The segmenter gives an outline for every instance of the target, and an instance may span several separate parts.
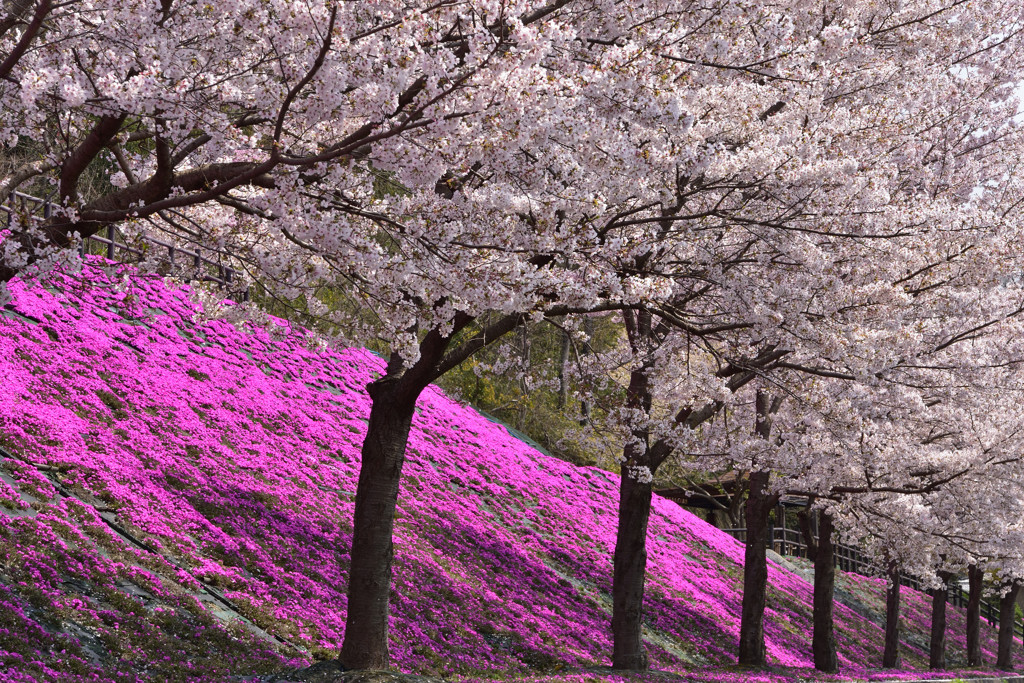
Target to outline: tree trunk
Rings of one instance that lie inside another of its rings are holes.
[[[969,595],[966,612],[967,662],[968,666],[982,666],[982,659],[980,643],[980,608],[983,578],[984,572],[978,565],[972,564],[968,567]]]
[[[731,528],[745,528],[745,522],[743,518],[746,500],[745,496],[747,484],[738,476],[735,480],[735,486],[734,491],[729,500],[729,505],[727,510],[727,514]],[[722,491],[726,492],[723,486]]]
[[[486,326],[481,332],[451,349],[452,337],[474,321],[469,314],[456,313],[447,337],[437,328],[429,330],[419,343],[419,360],[406,369],[401,355],[393,350],[385,375],[367,385],[371,406],[367,432],[362,445],[360,472],[356,491],[346,623],[339,661],[345,669],[383,669],[389,666],[388,636],[390,592],[393,556],[392,533],[402,468],[417,400],[428,385],[477,351],[515,329],[524,320],[518,315],[507,315]]]
[[[623,463],[620,480],[620,494],[617,536],[614,555],[613,608],[612,626],[613,636],[613,669],[643,670],[647,668],[648,662],[641,635],[644,586],[647,557],[646,546],[647,530],[652,496],[651,483],[639,481],[634,474],[628,471],[629,465]]]
[[[766,556],[768,517],[777,497],[768,495],[766,488],[769,478],[769,472],[762,471],[750,473],[750,490],[746,506],[746,533],[743,592],[741,618],[739,652],[739,664],[746,666],[764,666],[766,657],[763,620],[766,603],[767,565]]]
[[[570,336],[567,332],[563,332],[562,337],[558,371],[559,390],[558,395],[557,406],[560,410],[566,407],[568,400],[568,389],[569,387],[567,373],[571,347],[571,340]]]
[[[806,557],[812,561],[815,561],[818,546],[812,529],[811,520],[811,506],[814,501],[814,496],[808,498],[807,505],[803,508],[799,510],[797,514],[798,522],[806,551]]]
[[[768,516],[778,500],[778,495],[769,495],[767,489],[770,477],[770,471],[751,471],[749,478],[749,490],[745,508],[746,530],[744,573],[744,589],[742,601],[738,663],[743,666],[764,666],[766,662],[766,651],[764,639],[764,613],[766,602],[767,571],[766,548],[770,540],[768,536]],[[771,437],[772,415],[779,406],[778,399],[773,403],[769,394],[759,388],[755,395],[755,433],[765,441]]]
[[[897,668],[900,664],[899,640],[900,636],[900,573],[898,563],[894,560],[890,560],[888,567],[888,580],[889,584],[886,591],[886,608],[885,641],[882,667],[887,668]]]
[[[1009,588],[1009,591],[1000,599],[999,625],[997,659],[996,668],[1007,670],[1013,670],[1012,651],[1014,632],[1015,610],[1017,596],[1021,585],[1014,581]]]
[[[613,669],[646,670],[648,662],[641,635],[644,585],[647,559],[646,540],[652,493],[652,475],[659,462],[654,462],[647,423],[633,425],[632,438],[624,447],[620,478],[620,494],[616,543],[614,555],[612,635],[613,639]],[[649,371],[652,363],[649,358],[631,371],[627,394],[627,409],[650,416],[652,401]],[[642,310],[632,314],[624,314],[624,321],[634,353],[639,353],[650,338],[652,319],[649,312]]]
[[[929,657],[929,667],[934,670],[946,668],[946,606],[948,594],[948,588],[947,583],[951,576],[946,572],[940,572],[939,577],[943,584],[940,588],[930,591],[932,596],[932,612]]]
[[[815,668],[820,671],[834,674],[838,669],[838,663],[834,633],[833,614],[835,573],[832,517],[824,511],[819,511],[819,535],[816,556],[814,562],[813,611],[813,631],[812,646]]]
[[[389,665],[388,634],[389,596],[391,582],[393,554],[392,536],[394,515],[405,452],[418,392],[410,398],[407,391],[399,396],[398,387],[401,379],[386,376],[371,383],[368,388],[372,401],[368,429],[362,448],[362,459],[355,500],[354,530],[349,578],[346,628],[339,660],[347,669],[386,669]]]
[[[587,340],[583,347],[582,355],[587,355],[592,352],[592,338],[594,334],[595,328],[593,320],[590,316],[583,316],[583,331],[586,336]],[[588,400],[582,399],[580,405],[580,414],[579,425],[584,426],[589,424],[591,420],[591,407]]]
[[[516,426],[518,430],[523,431],[526,427],[526,420],[529,410],[529,400],[530,392],[528,380],[531,368],[531,342],[528,326],[524,324],[520,328],[520,369],[521,375],[519,379],[520,397],[520,402]]]

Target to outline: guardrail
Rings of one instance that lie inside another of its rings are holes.
[[[145,258],[151,246],[167,250],[166,262],[171,269],[186,264],[191,265],[193,271],[185,273],[187,281],[210,282],[232,293],[232,285],[240,281],[236,270],[208,257],[199,248],[191,249],[179,247],[144,233],[139,236],[137,244],[133,245],[124,240],[118,241],[118,231],[116,225],[111,224],[105,229],[106,236],[93,235],[83,238],[79,247],[81,257],[94,253],[104,256],[110,260],[128,260],[121,258],[126,254],[132,257]],[[5,212],[7,228],[11,226],[16,215],[36,221],[48,220],[52,215],[53,204],[49,199],[37,197],[19,192],[12,192],[0,206],[0,211]],[[249,286],[239,291],[242,301],[248,301],[250,293]],[[210,251],[216,255],[220,252]],[[94,249],[97,244],[100,248]]]

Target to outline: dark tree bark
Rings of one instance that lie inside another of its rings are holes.
[[[811,506],[814,501],[814,497],[810,496],[805,507],[799,510],[797,514],[798,522],[803,540],[806,550],[806,557],[812,561],[815,561],[818,546],[813,531],[811,521]]]
[[[18,63],[42,29],[45,21],[53,9],[53,0],[40,0],[37,5],[32,17],[23,31],[17,43],[0,65],[0,79],[6,80],[13,69]],[[15,3],[10,12],[0,22],[1,36],[19,23],[19,18],[26,15],[30,1],[22,0]]]
[[[762,471],[750,474],[750,490],[746,506],[746,531],[743,597],[742,601],[739,652],[739,664],[746,666],[763,666],[766,661],[763,620],[766,603],[767,568],[766,552],[768,527],[767,518],[777,496],[768,495],[766,488],[770,473]]]
[[[633,439],[625,445],[620,480],[620,494],[616,543],[613,560],[613,608],[612,623],[613,649],[612,664],[615,669],[641,670],[648,668],[648,658],[642,642],[642,609],[647,557],[646,540],[651,501],[651,482],[641,475],[640,468],[646,468],[652,476],[660,462],[654,462],[647,427],[634,428]],[[652,405],[649,372],[651,364],[649,360],[632,371],[627,392],[627,407],[648,416]],[[625,327],[635,354],[642,354],[650,340],[652,329],[652,316],[646,311],[624,313]]]
[[[1013,670],[1012,651],[1014,633],[1015,607],[1017,598],[1021,585],[1015,581],[1010,586],[1008,592],[1000,599],[999,625],[997,659],[996,667],[1003,670]]]
[[[972,563],[968,568],[969,594],[966,613],[967,659],[968,666],[982,666],[982,659],[980,641],[980,606],[984,571],[978,566]]]
[[[648,659],[642,640],[642,610],[647,557],[646,538],[652,495],[650,483],[638,481],[628,470],[628,464],[623,464],[620,482],[620,496],[618,525],[614,561],[612,630],[613,634],[613,668],[639,670],[648,668]]]
[[[613,638],[613,667],[617,669],[645,669],[649,663],[641,639],[643,588],[646,569],[646,534],[651,502],[651,484],[642,480],[652,475],[671,453],[673,448],[664,438],[651,443],[647,427],[635,429],[631,442],[625,446],[621,473],[619,515],[614,562],[612,634]],[[623,319],[634,353],[641,357],[652,340],[663,335],[663,328],[654,326],[650,312],[640,309],[624,312]],[[761,663],[764,659],[763,627],[759,624],[763,618],[766,576],[765,541],[768,515],[779,497],[767,495],[763,488],[756,504],[761,527],[760,534],[760,609],[756,628],[760,638]],[[651,413],[652,397],[648,372],[654,360],[647,360],[631,372],[626,406],[647,415]],[[675,421],[693,429],[714,416],[723,404],[716,401],[697,408],[683,407],[675,416]],[[764,408],[755,428],[758,434],[767,439],[771,428],[770,416],[778,409],[780,401],[771,402],[769,398],[759,392],[758,401]],[[757,377],[756,373],[749,370],[730,372],[721,376],[729,376],[728,389],[735,391]],[[772,350],[761,357],[765,363],[773,362],[777,354]],[[751,547],[748,539],[747,553],[750,558]],[[758,562],[748,559],[748,567]],[[750,594],[756,596],[757,590],[753,589]]]
[[[393,554],[392,538],[394,514],[408,436],[419,392],[401,391],[401,380],[387,376],[371,383],[368,388],[372,401],[368,430],[362,448],[362,460],[355,501],[354,531],[349,580],[346,630],[339,661],[348,669],[386,669],[389,665],[388,631],[389,597],[391,583]]]
[[[948,582],[951,577],[948,572],[940,572],[939,576],[942,583],[941,587],[930,591],[932,598],[932,612],[929,657],[929,668],[934,669],[946,669],[946,608],[948,593]]]
[[[815,668],[820,671],[833,673],[839,670],[834,632],[833,615],[835,573],[832,517],[827,513],[819,510],[819,534],[817,551],[814,564],[813,609],[813,629],[812,646]]]
[[[766,651],[764,639],[764,613],[766,602],[767,568],[766,549],[768,542],[768,516],[778,500],[778,496],[769,494],[767,488],[770,477],[769,471],[755,471],[750,474],[748,498],[746,504],[746,532],[744,574],[744,589],[742,601],[738,663],[743,666],[760,667],[766,664]],[[773,404],[767,392],[758,390],[756,394],[756,416],[755,432],[766,441],[771,434],[771,416],[778,407],[778,402]]]
[[[528,414],[528,399],[530,392],[527,377],[531,363],[531,345],[530,332],[527,326],[524,325],[519,328],[520,340],[520,359],[522,375],[519,380],[520,396],[520,404],[517,419],[516,428],[522,432],[526,426],[526,418]]]
[[[743,479],[737,477],[735,480],[734,489],[729,501],[727,512],[729,523],[732,528],[742,528],[746,525],[743,517],[745,509],[746,496],[748,485]]]
[[[567,374],[567,369],[569,361],[571,348],[571,339],[568,333],[563,331],[562,336],[558,371],[557,375],[559,383],[559,389],[557,403],[557,408],[564,409],[568,401],[568,396],[569,386]]]
[[[584,316],[583,321],[583,331],[588,340],[584,345],[582,350],[581,355],[587,355],[593,352],[591,342],[595,329],[594,320],[589,316]],[[590,423],[591,415],[591,406],[589,400],[583,399],[580,404],[580,413],[579,424],[584,427]]]
[[[888,580],[889,584],[886,591],[886,608],[885,643],[882,664],[884,668],[897,668],[900,664],[899,640],[900,636],[900,575],[899,566],[895,560],[890,560],[888,567]]]
[[[417,400],[426,386],[479,350],[516,328],[522,321],[521,316],[509,315],[500,318],[454,348],[449,350],[452,339],[475,319],[467,315],[457,313],[450,336],[442,336],[436,328],[426,334],[420,344],[420,358],[411,368],[405,368],[399,354],[393,353],[384,376],[366,386],[371,399],[370,419],[362,448],[362,459],[356,493],[345,635],[338,661],[347,669],[384,669],[389,666],[388,633],[389,598],[393,556],[392,536],[394,515],[407,442]]]

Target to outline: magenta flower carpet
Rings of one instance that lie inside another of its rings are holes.
[[[0,314],[0,681],[219,681],[252,679],[333,656],[343,639],[353,496],[369,402],[363,387],[382,369],[381,360],[364,350],[322,350],[309,334],[273,320],[268,329],[219,321],[200,323],[187,292],[118,267],[86,267],[87,284],[68,278],[29,289],[13,282],[14,301]],[[396,669],[468,680],[655,680],[656,674],[623,679],[608,673],[611,564],[618,485],[614,474],[546,457],[432,386],[421,399],[411,439],[396,525],[391,647]],[[770,671],[755,674],[734,668],[739,624],[742,546],[667,500],[655,499],[650,529],[647,637],[653,667],[699,681],[782,681],[815,678],[810,656],[810,585],[799,575],[772,563],[767,628]],[[876,579],[844,575],[839,584],[850,606],[836,606],[842,678],[926,677],[928,598],[905,589],[905,671],[880,673],[882,583]],[[964,613],[950,609],[950,661],[964,658]],[[995,632],[984,626],[986,661],[994,661]]]

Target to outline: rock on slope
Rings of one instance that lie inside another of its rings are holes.
[[[202,321],[187,292],[114,265],[86,267],[87,284],[66,276],[47,288],[12,286],[16,298],[0,318],[0,617],[0,680],[232,680],[241,675],[265,675],[331,655],[339,647],[343,629],[352,501],[368,404],[363,387],[383,365],[367,351],[321,349],[308,334],[273,319],[266,328]],[[617,488],[614,475],[544,457],[493,423],[430,387],[419,403],[398,512],[392,626],[393,659],[401,670],[478,679],[519,674],[549,678],[560,672],[585,670],[607,662],[610,580]],[[710,665],[731,665],[738,634],[742,547],[667,500],[656,499],[650,527],[649,644],[654,666],[695,678]],[[794,676],[809,673],[810,587],[799,576],[772,565],[767,630],[769,658]],[[840,662],[849,673],[864,673],[879,651],[882,633],[877,624],[839,607]],[[908,599],[918,622],[925,598],[913,593]],[[860,589],[879,595],[881,583],[863,578]],[[920,666],[923,653],[909,649],[906,663]]]

